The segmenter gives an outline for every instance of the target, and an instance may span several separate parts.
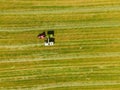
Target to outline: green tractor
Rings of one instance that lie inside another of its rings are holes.
[[[52,30],[48,31],[47,32],[46,38],[45,41],[45,46],[50,46],[54,45],[55,41],[54,35],[54,31]]]

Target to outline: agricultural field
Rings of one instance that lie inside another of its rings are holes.
[[[120,90],[120,0],[0,0],[0,90]],[[55,30],[55,38],[56,42],[54,46],[44,46],[44,39],[38,39],[37,36],[40,33],[49,30]]]

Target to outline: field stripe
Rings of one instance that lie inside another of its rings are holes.
[[[25,45],[3,45],[5,46],[1,45],[0,44],[0,48],[4,48],[11,49],[9,48],[14,49],[19,49],[32,47],[39,46],[41,46],[41,44],[27,44]]]
[[[40,57],[35,58],[31,59],[33,58],[28,58],[14,59],[4,60],[0,60],[0,63],[7,62],[5,63],[9,62],[7,63],[12,62],[19,62],[32,61],[48,60],[58,60],[65,59],[69,59],[73,58],[71,59],[85,58],[96,58],[100,57],[98,58],[103,57],[120,57],[120,52],[99,52],[97,53],[98,52],[91,54],[86,54],[88,53],[84,54],[78,53],[64,54],[65,55],[61,54],[53,55],[49,57],[45,58],[38,58]],[[41,54],[36,55],[38,56]]]
[[[58,73],[50,74],[52,73],[48,74],[41,74],[43,75],[37,74],[39,75],[35,74],[30,75],[28,74],[24,75],[20,74],[22,75],[16,74],[12,75],[14,76],[10,75],[6,77],[2,76],[1,78],[0,76],[0,82],[11,81],[26,80],[30,80],[35,79],[33,80],[38,79],[44,77],[50,78],[53,77],[57,77],[62,78],[60,77],[64,78],[71,77],[71,75],[78,75],[78,77],[83,77],[89,74],[95,74],[93,75],[97,74],[101,75],[102,77],[102,75],[107,76],[118,76],[118,75],[120,72],[117,71],[119,70],[113,71],[110,72],[110,71],[106,73],[107,69],[106,71],[94,71],[92,68],[90,72],[90,70],[87,72],[82,71],[84,72],[70,72],[62,73]]]
[[[42,85],[35,88],[37,90],[42,89],[40,90],[45,89],[51,88],[62,87],[66,87],[79,86],[95,86],[108,85],[120,85],[120,82],[116,82],[110,81],[112,82],[85,82],[87,83],[81,82],[65,82],[61,83],[49,84]],[[32,89],[32,88],[31,87],[31,89]]]
[[[15,10],[17,11],[13,10],[10,10],[6,11],[8,10],[4,11],[0,11],[0,15],[3,15],[10,14],[8,15],[13,14],[19,15],[28,14],[53,14],[68,13],[74,13],[78,12],[83,13],[88,12],[86,13],[95,12],[99,12],[114,11],[120,11],[120,9],[119,5],[110,5],[112,6],[108,5],[110,6],[96,6],[95,8],[91,7],[93,8],[87,7],[83,8],[85,7],[79,8],[71,8],[60,10],[44,10],[44,11],[37,9],[39,10],[30,10],[32,11],[28,10],[30,11],[26,10]]]
[[[52,29],[77,29],[75,28],[80,29],[80,28],[83,29],[87,28],[85,29],[90,28],[106,28],[115,27],[113,28],[118,27],[120,27],[120,21],[110,21],[112,22],[108,21],[104,21],[106,22],[98,22],[100,23],[96,22],[98,23],[94,22],[95,23],[91,22],[93,23],[88,23],[74,24],[68,24],[64,25],[66,24],[59,25],[55,25],[46,27],[47,26],[38,27],[40,26],[36,27],[38,26],[34,27],[22,27],[24,28],[20,27],[17,27],[13,28],[9,27],[5,28],[0,28],[0,32],[21,32],[30,31],[34,31],[43,30],[41,31],[45,30],[49,29],[47,30]]]
[[[112,85],[120,85],[120,82],[118,81],[119,82],[115,81],[95,81],[91,82],[90,81],[86,82],[64,82],[58,83],[46,84],[33,86],[30,88],[25,88],[25,86],[19,87],[20,86],[15,87],[17,88],[17,90],[22,90],[20,89],[25,90],[43,90],[52,88],[63,87],[67,87],[80,86],[100,86],[105,85],[103,86]],[[15,90],[16,89],[13,89],[11,90]],[[12,88],[12,87],[11,86],[11,88]],[[22,89],[22,87],[23,87],[23,88]],[[4,89],[4,88],[3,87],[3,89]],[[10,89],[10,88],[9,87],[9,89]]]
[[[104,38],[102,39],[88,39],[74,40],[68,41],[70,40],[66,40],[64,43],[59,42],[54,46],[65,45],[76,45],[80,44],[82,45],[93,46],[91,45],[96,46],[107,46],[107,43],[109,47],[109,43],[110,44],[114,42],[115,43],[119,43],[120,42],[120,38]],[[0,48],[11,49],[9,48],[14,49],[19,49],[33,47],[37,46],[35,47],[43,46],[43,44],[39,43],[35,44],[28,44],[14,45],[0,45]],[[61,41],[63,42],[65,40]]]

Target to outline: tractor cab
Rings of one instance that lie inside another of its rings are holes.
[[[48,31],[47,32],[47,33],[44,44],[46,46],[53,46],[55,42],[54,33],[54,31],[52,30]]]

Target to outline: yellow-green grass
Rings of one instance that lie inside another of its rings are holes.
[[[0,3],[0,90],[12,90],[16,89],[23,90],[69,90],[120,90],[120,28],[120,1],[116,0],[70,0],[28,0],[1,0]],[[44,47],[44,40],[38,40],[37,35],[41,32],[46,31],[51,29],[55,30],[55,36],[56,42],[54,46]]]

